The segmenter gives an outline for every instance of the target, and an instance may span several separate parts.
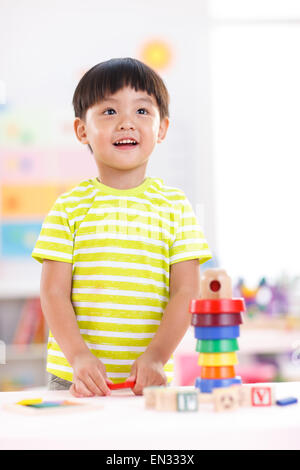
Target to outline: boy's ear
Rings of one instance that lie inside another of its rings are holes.
[[[74,129],[77,139],[83,144],[87,144],[89,143],[87,137],[85,125],[85,122],[79,118],[75,118],[74,123]]]
[[[169,119],[170,118],[166,117],[164,119],[160,121],[160,125],[158,134],[157,143],[161,143],[164,139],[166,135],[169,125]]]

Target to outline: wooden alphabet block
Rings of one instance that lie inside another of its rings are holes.
[[[164,387],[160,390],[158,390],[154,393],[156,393],[156,404],[155,409],[159,411],[177,411],[177,389],[175,388],[168,387]]]
[[[261,386],[246,384],[241,387],[240,392],[240,406],[252,406],[257,407],[271,406],[275,404],[275,390],[274,386]]]
[[[190,411],[188,412],[198,411],[198,396],[199,392],[195,390],[195,391],[191,392],[191,391],[187,392],[179,391],[177,393],[177,411]]]
[[[252,406],[270,406],[274,403],[273,392],[272,387],[253,386],[251,389],[251,402]]]
[[[145,398],[145,408],[150,409],[154,409],[156,408],[157,394],[158,396],[157,391],[163,388],[165,388],[161,386],[153,386],[149,387],[145,387],[143,390],[143,395]]]
[[[219,412],[222,411],[231,411],[239,408],[240,404],[239,390],[240,386],[231,386],[233,387],[219,388],[215,388],[212,393],[213,395],[214,406],[214,410]]]

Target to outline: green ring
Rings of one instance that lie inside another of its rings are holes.
[[[230,352],[234,351],[239,350],[238,342],[236,338],[233,338],[229,339],[207,340],[197,340],[196,347],[196,351],[202,353],[215,353]]]

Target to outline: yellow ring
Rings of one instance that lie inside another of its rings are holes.
[[[218,366],[229,366],[234,365],[238,363],[237,358],[237,356],[235,352],[229,352],[227,353],[200,353],[199,356],[198,361],[198,365],[203,366],[209,366],[213,367]]]

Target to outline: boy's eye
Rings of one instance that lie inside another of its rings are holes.
[[[112,108],[107,108],[104,112],[103,114],[111,115],[113,114],[117,112]],[[148,114],[148,110],[144,108],[139,108],[137,112],[140,114]]]
[[[104,113],[105,114],[109,114],[109,115],[114,113],[116,111],[114,109],[110,108],[109,108],[105,110]]]

